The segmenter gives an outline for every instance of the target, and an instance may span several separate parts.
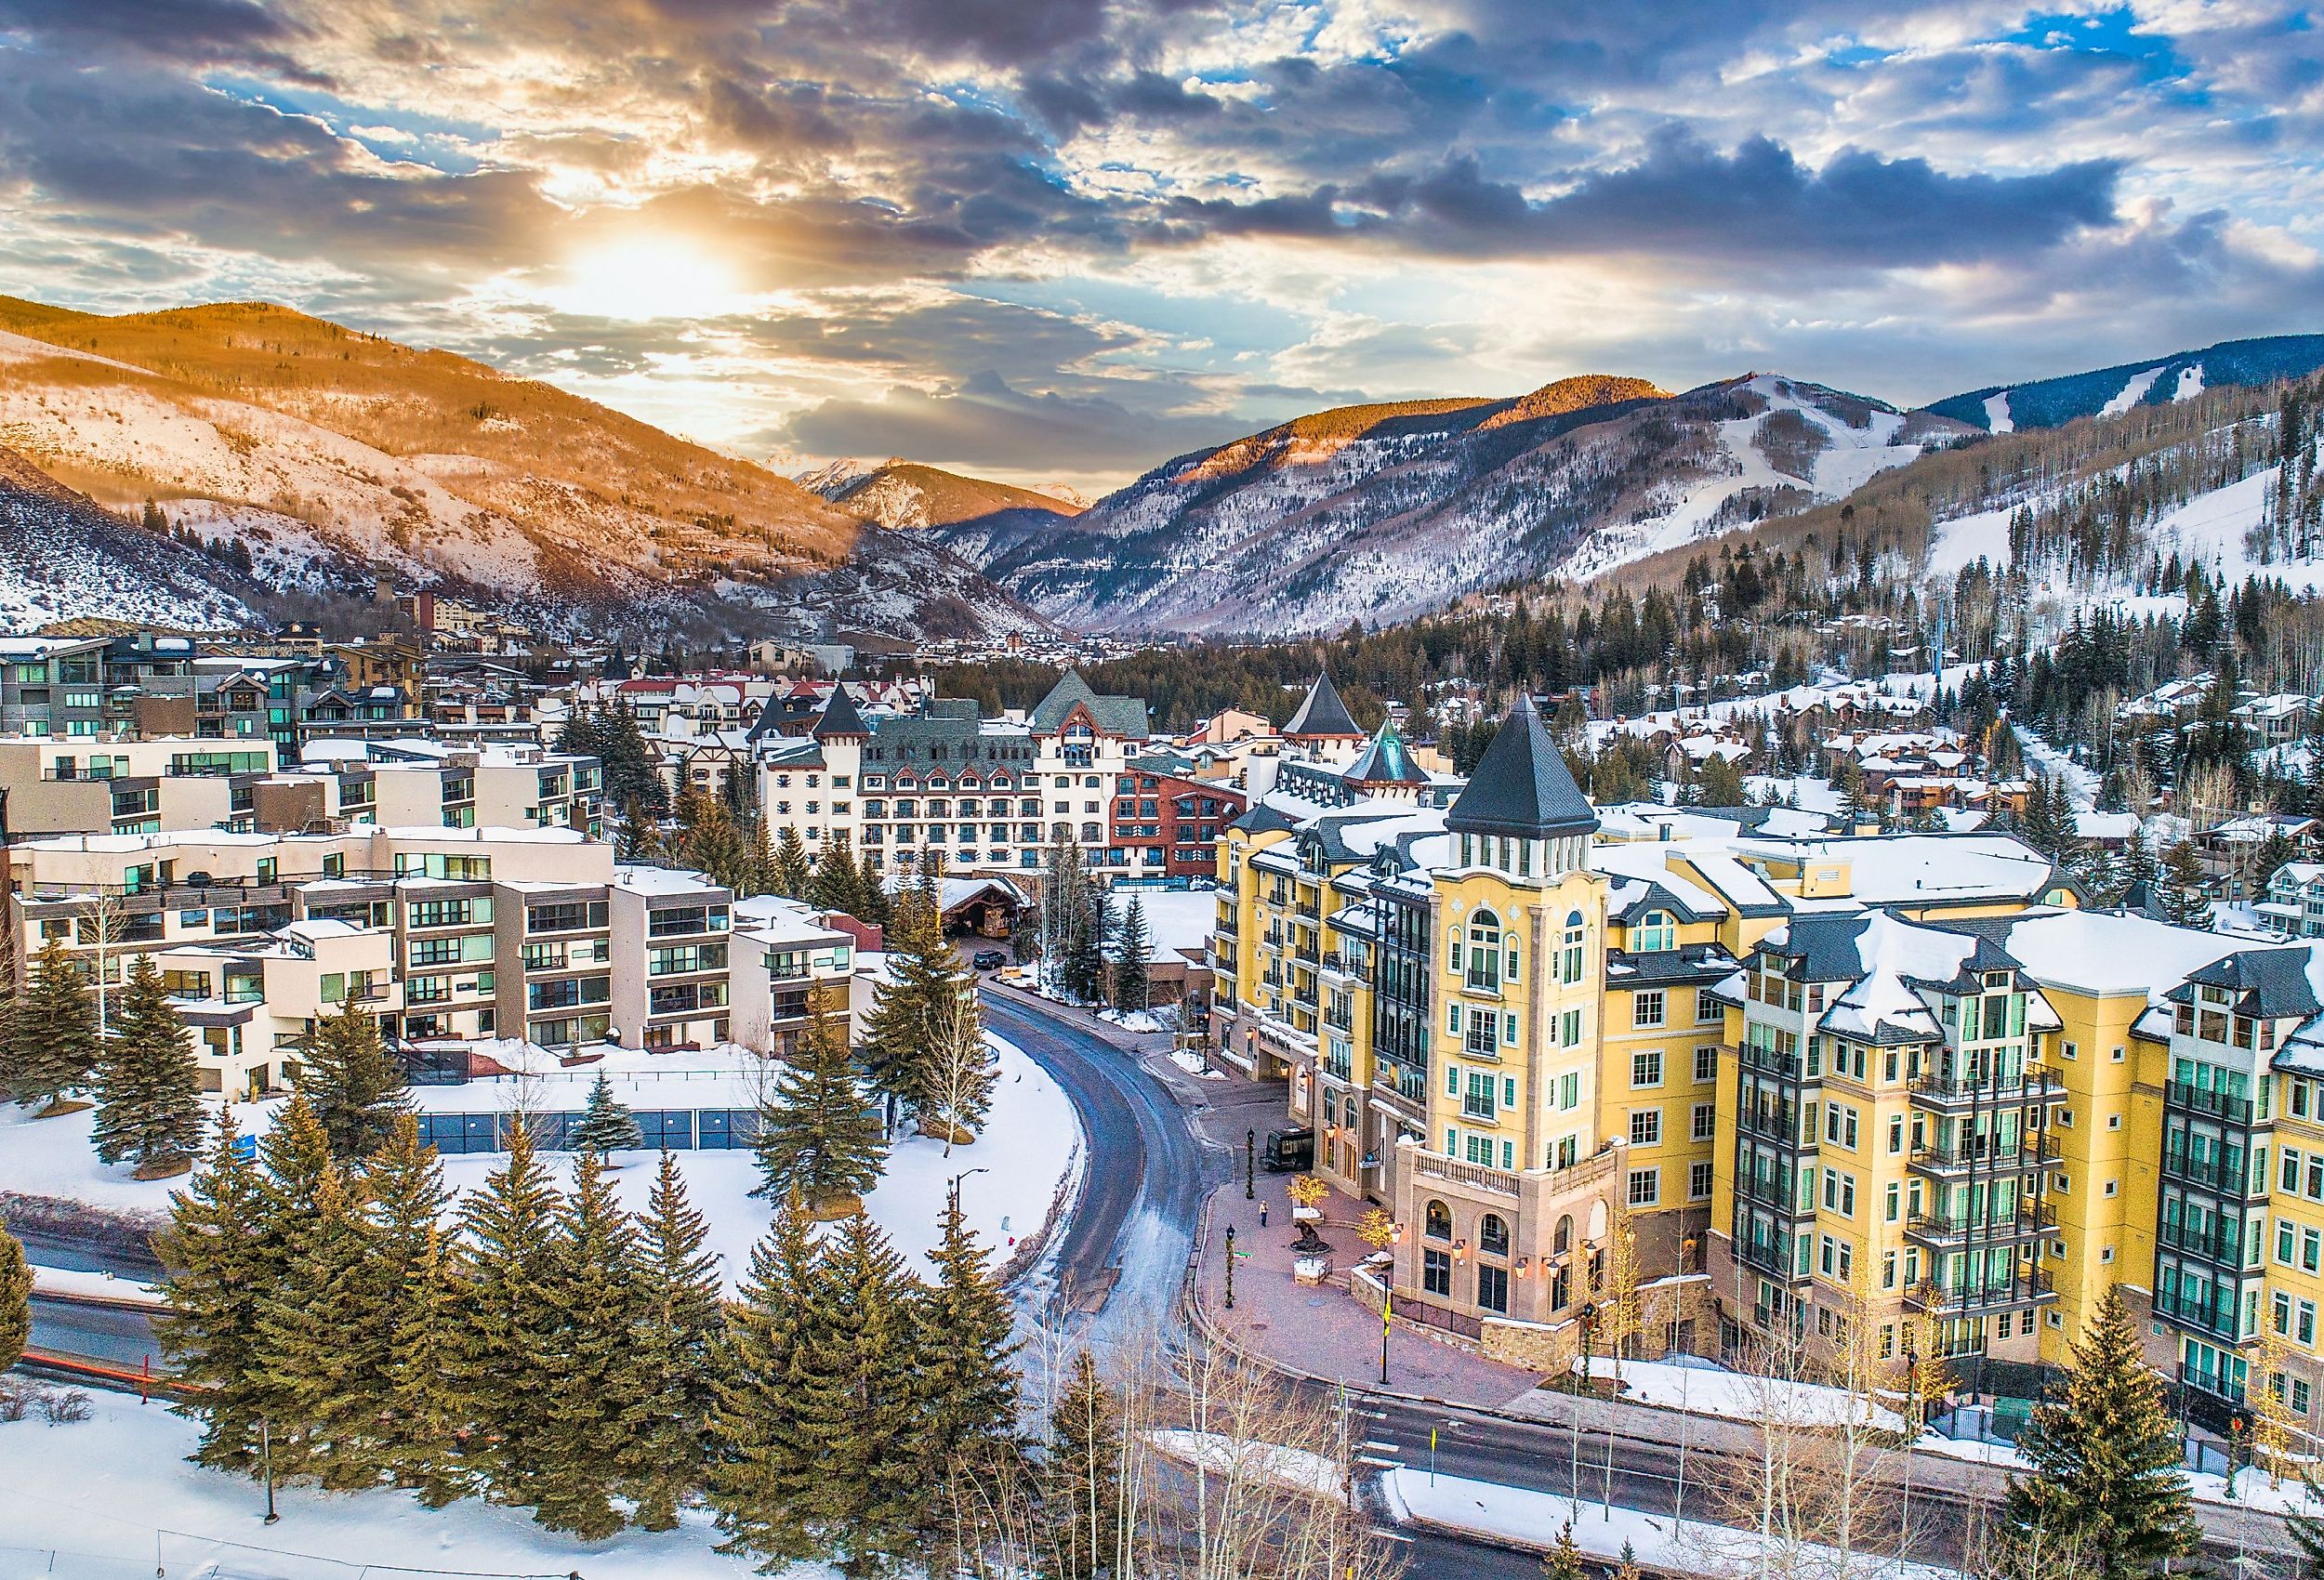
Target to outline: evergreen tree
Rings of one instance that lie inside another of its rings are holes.
[[[608,801],[627,809],[635,806],[646,819],[657,819],[669,811],[670,800],[668,786],[653,749],[648,745],[633,713],[623,704],[601,708],[593,720],[594,749],[603,767],[602,783]]]
[[[99,1046],[95,1007],[62,941],[52,938],[43,943],[29,978],[20,988],[0,1032],[0,1095],[24,1105],[42,1103],[46,1113],[57,1113],[68,1092],[88,1086],[97,1064]]]
[[[2296,859],[2299,851],[2280,827],[2274,827],[2253,854],[2249,876],[2249,899],[2264,898],[2268,884],[2278,870]]]
[[[868,1108],[847,1042],[845,1019],[818,1012],[811,1015],[798,1060],[786,1067],[759,1110],[756,1151],[762,1181],[753,1194],[779,1201],[796,1195],[818,1218],[848,1209],[879,1179],[887,1149],[878,1120]]]
[[[302,1039],[294,1084],[307,1097],[328,1137],[333,1155],[344,1163],[363,1159],[385,1141],[408,1106],[402,1066],[384,1043],[376,1016],[359,1009],[351,993],[337,1013],[319,1018],[314,1030]]]
[[[1142,1011],[1149,1007],[1151,992],[1150,978],[1152,945],[1142,900],[1133,895],[1126,911],[1116,941],[1112,975],[1112,995],[1115,1007],[1126,1011]]]
[[[2191,838],[2173,845],[2166,854],[2157,878],[2157,899],[2167,918],[2179,926],[2207,929],[2212,922],[2212,904],[2203,887],[2205,876],[2199,853]]]
[[[541,1524],[594,1541],[613,1535],[625,1522],[611,1502],[624,1466],[635,1460],[635,1429],[641,1422],[646,1403],[639,1395],[640,1363],[633,1340],[643,1312],[637,1285],[635,1229],[615,1198],[599,1153],[585,1150],[576,1156],[574,1190],[563,1204],[552,1246],[547,1310],[558,1342],[559,1379],[546,1409],[541,1440],[534,1445],[539,1459],[535,1518]]]
[[[862,855],[858,870],[855,918],[870,926],[885,928],[892,918],[893,910],[884,880],[873,852],[866,849]]]
[[[0,1222],[0,1374],[15,1366],[23,1355],[30,1336],[33,1276],[21,1245]]]
[[[385,1459],[376,1433],[380,1363],[387,1335],[374,1326],[380,1318],[371,1277],[372,1232],[361,1183],[334,1162],[327,1162],[312,1193],[312,1217],[285,1278],[262,1291],[257,1311],[257,1376],[269,1400],[272,1463],[278,1476],[310,1477],[329,1490],[351,1490],[377,1483]]]
[[[749,853],[746,886],[736,891],[739,899],[777,892],[774,888],[775,849],[767,820],[761,816],[753,818],[748,826]]]
[[[976,984],[943,934],[932,883],[905,892],[887,934],[888,978],[875,986],[872,1008],[865,1018],[862,1057],[873,1086],[898,1104],[914,1108],[929,1099],[944,1030],[957,1023],[963,999],[973,1006]]]
[[[477,1434],[470,1463],[498,1502],[537,1505],[550,1401],[567,1374],[553,1288],[559,1273],[556,1228],[559,1195],[538,1160],[528,1130],[520,1118],[511,1123],[506,1163],[463,1201],[460,1214],[467,1243],[465,1325],[453,1375],[459,1415]]]
[[[159,968],[150,954],[135,957],[114,1020],[112,1037],[104,1048],[97,1071],[98,1111],[91,1137],[99,1159],[108,1164],[133,1162],[138,1178],[158,1178],[184,1171],[201,1147],[205,1121],[199,1097],[199,1069],[188,1032],[170,1003]]]
[[[1090,1580],[1116,1568],[1122,1548],[1124,1499],[1121,1479],[1122,1429],[1120,1402],[1099,1376],[1091,1350],[1086,1346],[1076,1351],[1065,1385],[1050,1414],[1047,1449],[1038,1469],[1037,1484],[1047,1560],[1046,1573],[1057,1580]]]
[[[773,893],[794,900],[803,900],[807,895],[811,879],[809,858],[796,827],[786,823],[777,838],[773,849],[769,887]]]
[[[862,882],[847,836],[842,832],[835,834],[821,852],[809,883],[805,899],[817,912],[835,912],[865,919],[860,914],[865,907]]]
[[[747,892],[751,849],[723,802],[717,797],[689,789],[679,797],[677,813],[679,823],[674,855],[678,864],[703,872],[717,883],[741,892]]]
[[[704,1478],[708,1455],[708,1423],[713,1413],[721,1319],[720,1279],[716,1257],[704,1251],[708,1223],[689,1203],[675,1154],[665,1151],[640,1229],[636,1271],[639,1309],[635,1389],[639,1413],[619,1468],[638,1524],[653,1531],[674,1528],[680,1499]]]
[[[2151,1573],[2163,1560],[2193,1552],[2199,1539],[2174,1424],[2159,1380],[2145,1362],[2138,1333],[2117,1287],[2109,1287],[2082,1339],[2075,1346],[2064,1389],[2036,1409],[2017,1445],[2033,1474],[2012,1481],[2000,1524],[2004,1552],[2018,1571],[2030,1573],[2039,1554],[2072,1550],[2092,1580],[2130,1580]]]
[[[726,1540],[720,1550],[756,1554],[769,1573],[820,1551],[807,1520],[811,1495],[826,1472],[816,1448],[796,1431],[799,1382],[816,1363],[823,1323],[813,1308],[820,1257],[807,1210],[793,1197],[779,1202],[769,1233],[754,1246],[748,1273],[728,1312],[711,1382],[715,1401],[706,1421],[713,1453],[707,1491]]]
[[[882,1232],[861,1212],[845,1219],[819,1259],[803,1297],[811,1317],[787,1424],[796,1450],[824,1471],[802,1490],[796,1512],[818,1550],[852,1575],[874,1574],[912,1550],[925,1511],[925,1435],[919,1419],[920,1386],[916,1376],[915,1285]]]
[[[614,1097],[607,1073],[601,1068],[581,1120],[574,1128],[569,1139],[574,1151],[603,1156],[614,1152],[639,1149],[642,1144],[642,1134],[631,1111]]]
[[[1589,1580],[1589,1575],[1573,1535],[1572,1521],[1568,1520],[1563,1523],[1555,1543],[1543,1557],[1540,1569],[1546,1580]]]
[[[1746,790],[1743,775],[1736,764],[1723,756],[1715,754],[1705,758],[1697,771],[1696,783],[1698,804],[1717,808],[1746,805]]]
[[[176,1374],[195,1387],[176,1408],[203,1423],[195,1460],[213,1468],[240,1471],[255,1467],[264,1389],[256,1382],[258,1302],[271,1284],[258,1171],[240,1152],[239,1135],[230,1109],[220,1113],[212,1148],[186,1188],[172,1194],[170,1223],[155,1239],[155,1247],[170,1275],[165,1288],[167,1306],[153,1323],[164,1355]]]
[[[435,1151],[420,1142],[417,1117],[406,1112],[397,1116],[387,1139],[363,1163],[363,1178],[372,1220],[372,1256],[365,1271],[370,1316],[344,1340],[356,1353],[361,1388],[376,1406],[381,1459],[399,1485],[416,1489],[431,1508],[457,1497],[461,1486],[456,1452],[458,1423],[450,1373],[456,1355],[457,1307],[460,1292],[440,1222],[450,1197]]]
[[[914,1372],[924,1397],[918,1416],[926,1468],[920,1484],[933,1495],[953,1485],[984,1483],[1012,1471],[1023,1449],[1017,1429],[1018,1380],[1010,1360],[1021,1346],[1012,1339],[1012,1312],[1009,1299],[988,1271],[986,1252],[968,1227],[956,1188],[945,1204],[939,1245],[929,1254],[938,1279],[918,1294],[914,1310],[918,1361]],[[950,1501],[935,1495],[927,1511],[931,1536],[939,1531]]]
[[[2126,840],[2120,858],[2120,866],[2125,886],[2152,883],[2158,874],[2158,864],[2152,846],[2143,827],[2135,827]]]

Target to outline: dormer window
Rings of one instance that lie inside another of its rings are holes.
[[[1670,951],[1676,947],[1676,924],[1671,913],[1657,909],[1645,914],[1634,930],[1633,950],[1639,953],[1659,953]]]

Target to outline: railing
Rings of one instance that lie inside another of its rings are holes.
[[[2224,1157],[2199,1162],[2182,1152],[2165,1151],[2162,1173],[2167,1178],[2192,1183],[2219,1193],[2245,1199],[2267,1194],[2265,1182],[2254,1184],[2250,1179],[2250,1164],[2240,1152],[2231,1161]]]
[[[1933,1283],[1923,1283],[1907,1293],[1907,1304],[1916,1310],[1930,1313],[1964,1312],[2032,1303],[2054,1295],[2052,1275],[2045,1270],[2031,1270],[2005,1278],[1948,1287]]]
[[[1740,1198],[1789,1212],[1796,1210],[1797,1183],[1788,1184],[1774,1178],[1752,1174],[1738,1173],[1735,1178],[1734,1192]]]
[[[2222,1266],[2242,1270],[2247,1251],[2246,1237],[2240,1231],[2240,1219],[2217,1218],[2209,1231],[2193,1231],[2183,1223],[2175,1224],[2165,1218],[2158,1228],[2157,1240],[2159,1245],[2180,1252],[2194,1255]]]
[[[1488,1122],[1497,1122],[1498,1116],[1497,1105],[1488,1098],[1483,1099],[1464,1097],[1461,1111],[1463,1117]]]
[[[1908,1232],[1921,1240],[1946,1242],[1973,1239],[2007,1240],[2032,1234],[2055,1224],[2054,1211],[2046,1205],[2021,1205],[2015,1213],[1998,1218],[1982,1218],[1970,1214],[1912,1214],[1908,1220]]]
[[[1442,1178],[1514,1198],[1519,1194],[1519,1176],[1515,1173],[1426,1152],[1416,1148],[1413,1162],[1416,1173],[1421,1176]]]
[[[1807,1077],[1802,1075],[1802,1064],[1799,1054],[1787,1054],[1772,1048],[1762,1048],[1747,1041],[1732,1047],[1739,1062],[1746,1068],[1766,1071],[1793,1081],[1808,1079],[1820,1081],[1820,1076]]]
[[[1980,1099],[2002,1102],[2047,1099],[2051,1096],[2063,1096],[2063,1087],[2045,1072],[2029,1069],[2007,1078],[1993,1077],[1961,1079],[1929,1075],[1913,1080],[1910,1090],[1915,1097],[1949,1103]]]
[[[2199,1301],[2173,1291],[2157,1290],[2150,1307],[2156,1315],[2197,1328],[2206,1333],[2232,1339],[2239,1338],[2238,1325],[2231,1297],[2228,1308],[2223,1310],[2216,1301]]]
[[[1774,1106],[1773,1111],[1763,1111],[1756,1108],[1738,1108],[1736,1121],[1738,1129],[1771,1139],[1792,1149],[1814,1150],[1816,1143],[1813,1139],[1802,1141],[1799,1136],[1799,1107],[1787,1102]]]
[[[2165,1105],[2194,1113],[2216,1116],[2241,1125],[2251,1124],[2253,1108],[2251,1099],[2202,1088],[2177,1080],[2165,1083]]]
[[[1806,1276],[1795,1271],[1792,1245],[1789,1240],[1782,1242],[1757,1242],[1740,1239],[1734,1242],[1734,1253],[1738,1262],[1756,1271],[1787,1280],[1794,1280]],[[1761,1325],[1766,1325],[1763,1318]]]
[[[1998,1170],[2030,1168],[2056,1159],[2057,1152],[2045,1138],[2029,1135],[2021,1137],[2014,1146],[1989,1144],[1919,1145],[1913,1149],[1910,1162],[1916,1166],[1932,1169],[1951,1170],[1988,1167]]]

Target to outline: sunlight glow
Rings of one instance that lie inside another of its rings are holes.
[[[637,322],[661,319],[713,317],[738,309],[741,300],[733,270],[698,242],[676,236],[623,241],[582,254],[564,268],[562,283],[548,291],[551,304],[565,312]]]

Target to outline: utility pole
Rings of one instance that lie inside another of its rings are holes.
[[[262,1465],[266,1492],[266,1512],[261,1522],[269,1526],[279,1521],[275,1505],[275,1494],[271,1457],[271,1422],[267,1417],[261,1416],[261,1430]]]

